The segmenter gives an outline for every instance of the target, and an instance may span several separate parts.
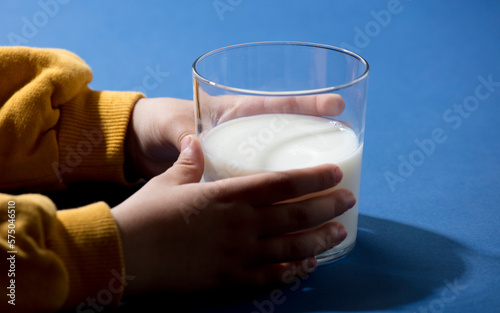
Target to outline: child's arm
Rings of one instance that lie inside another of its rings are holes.
[[[132,92],[93,91],[87,85],[92,79],[90,68],[77,56],[67,51],[55,49],[40,49],[21,47],[0,47],[0,190],[20,188],[63,187],[65,183],[80,180],[104,180],[125,183],[123,170],[124,158],[124,144],[127,128],[133,106],[143,94]]]
[[[63,188],[67,182],[82,180],[104,180],[127,183],[124,177],[124,142],[132,108],[142,95],[138,93],[93,91],[87,85],[93,77],[90,69],[80,58],[64,50],[20,47],[0,47],[0,190],[7,192],[14,189],[36,190],[50,188]],[[15,297],[14,305],[2,300],[0,311],[56,311],[63,306],[70,307],[86,304],[87,297],[94,297],[111,282],[114,291],[110,304],[119,304],[123,287],[120,281],[124,270],[120,242],[116,225],[107,204],[100,202],[81,208],[57,212],[55,206],[48,198],[34,194],[18,196],[0,194],[0,246],[4,256],[0,260],[1,268],[14,270],[9,277],[6,272],[0,279],[2,287],[15,286]],[[14,261],[8,260],[7,256],[13,256]]]
[[[102,202],[89,205],[85,207],[57,212],[54,204],[45,196],[35,194],[15,195],[0,194],[0,250],[2,254],[0,261],[1,268],[5,270],[0,279],[1,286],[13,288],[3,290],[12,297],[4,297],[0,304],[0,312],[55,312],[64,307],[79,307],[88,308],[87,297],[95,298],[100,290],[108,290],[110,283],[114,289],[108,305],[119,305],[124,285],[120,281],[123,276],[123,263],[120,242],[115,222],[110,212],[109,206]]]

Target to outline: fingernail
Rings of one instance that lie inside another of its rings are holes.
[[[336,167],[335,171],[334,169],[334,175],[335,183],[337,184],[342,180],[343,174],[339,167]]]
[[[347,194],[346,192],[346,201],[348,208],[352,208],[356,203],[356,199],[353,193],[352,192],[348,192]]]
[[[338,229],[338,236],[339,241],[343,241],[347,236],[347,232],[343,225],[340,225]]]
[[[192,135],[188,135],[184,137],[181,142],[181,151],[182,151],[189,147],[192,141]]]

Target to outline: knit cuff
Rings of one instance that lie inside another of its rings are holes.
[[[101,307],[108,306],[115,306],[119,304],[122,296],[124,287],[127,283],[127,278],[124,274],[124,267],[121,244],[117,227],[109,208],[103,201],[80,208],[61,211],[57,212],[58,224],[57,233],[58,239],[48,240],[48,246],[60,257],[68,272],[69,280],[69,294],[65,304],[66,308],[78,308],[82,311],[96,303]]]
[[[59,181],[65,183],[88,180],[101,181],[108,181],[123,184],[128,184],[124,172],[124,147],[128,124],[132,110],[135,104],[144,95],[134,92],[93,91],[89,89],[71,101],[71,105],[62,105],[58,135],[59,149]]]

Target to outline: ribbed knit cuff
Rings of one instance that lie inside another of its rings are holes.
[[[89,89],[71,101],[71,105],[62,105],[61,110],[61,120],[58,133],[59,153],[59,178],[66,183],[71,182],[88,180],[109,181],[123,184],[127,184],[124,173],[124,144],[128,125],[134,104],[144,96],[139,93],[133,92],[93,91]]]
[[[66,266],[69,277],[69,294],[65,304],[66,308],[79,308],[81,312],[92,307],[93,302],[101,307],[118,305],[121,299],[124,287],[127,283],[124,273],[124,267],[119,233],[109,207],[103,202],[99,202],[81,208],[59,211],[57,215],[59,223],[56,234],[60,237],[52,241],[48,239],[48,245],[61,259]]]

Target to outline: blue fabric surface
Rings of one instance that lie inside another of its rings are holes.
[[[344,47],[360,53],[371,65],[361,191],[359,240],[353,252],[342,260],[319,268],[309,277],[263,295],[242,298],[218,295],[218,302],[203,296],[181,302],[182,311],[201,312],[500,312],[500,146],[498,122],[500,111],[500,1],[429,1],[405,0],[343,1],[321,0],[307,1],[235,0],[134,1],[6,0],[0,3],[0,44],[64,48],[77,53],[92,67],[94,74],[93,89],[104,90],[141,90],[151,97],[165,96],[192,99],[191,63],[201,54],[223,46],[253,41],[290,40],[313,42]],[[131,304],[121,309],[138,307]],[[170,311],[168,302],[163,310]]]

